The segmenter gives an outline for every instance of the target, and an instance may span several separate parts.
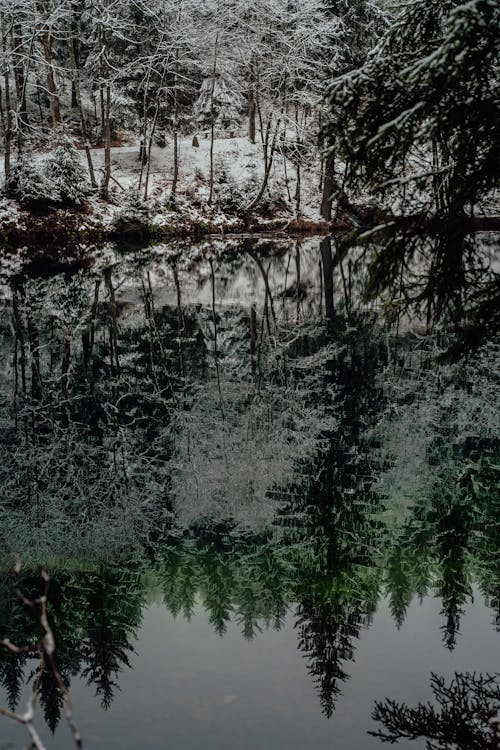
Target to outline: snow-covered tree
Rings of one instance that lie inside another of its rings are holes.
[[[344,185],[351,196],[364,195],[373,205],[364,218],[379,227],[380,242],[375,249],[368,292],[375,295],[388,290],[392,298],[425,305],[429,321],[445,313],[458,320],[469,314],[482,328],[497,319],[498,276],[485,274],[481,258],[481,242],[473,236],[475,211],[496,185],[499,176],[500,100],[498,93],[498,33],[500,9],[495,0],[418,0],[406,3],[394,23],[361,67],[332,81],[328,97],[331,113],[329,132],[333,150],[345,164]]]
[[[407,206],[444,215],[460,216],[468,212],[493,187],[498,176],[499,106],[497,79],[498,67],[498,27],[500,20],[500,10],[495,0],[447,1],[418,0],[405,5],[398,18],[362,67],[334,80],[329,90],[329,101],[333,118],[331,130],[336,150],[347,163],[346,186],[353,190],[368,190],[378,202],[392,202],[395,189],[404,187]]]
[[[44,162],[45,175],[51,184],[60,201],[65,203],[80,204],[85,198],[88,192],[88,183],[85,171],[78,152],[69,138],[61,138],[59,143],[55,149],[49,153]]]

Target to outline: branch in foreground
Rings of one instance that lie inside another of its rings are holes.
[[[41,575],[44,585],[42,596],[36,599],[31,599],[25,596],[21,589],[21,564],[18,557],[13,568],[16,584],[16,593],[19,600],[26,606],[38,613],[38,618],[44,632],[42,639],[38,643],[19,647],[7,639],[0,639],[0,645],[17,655],[25,653],[38,653],[40,662],[33,685],[32,691],[27,702],[26,712],[22,715],[0,706],[0,714],[24,725],[31,738],[31,747],[35,750],[47,750],[33,724],[37,697],[44,672],[49,669],[52,674],[63,697],[65,708],[65,714],[75,746],[79,750],[83,747],[81,735],[74,718],[72,704],[68,690],[57,667],[55,659],[55,638],[48,619],[47,610],[48,593],[50,584],[50,577],[47,571],[42,570]]]

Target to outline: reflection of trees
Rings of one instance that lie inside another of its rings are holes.
[[[353,313],[349,275],[341,268],[342,254],[325,242],[313,260],[300,245],[278,257],[235,254],[226,266],[204,260],[205,277],[185,276],[175,265],[162,268],[172,281],[175,297],[164,299],[148,269],[140,269],[125,293],[120,269],[108,269],[101,279],[87,273],[16,284],[12,299],[13,333],[4,340],[0,413],[0,475],[3,533],[31,561],[51,553],[57,570],[49,604],[58,638],[58,668],[66,682],[78,675],[93,685],[107,708],[123,666],[128,665],[132,638],[150,582],[161,591],[168,611],[189,618],[201,601],[215,630],[222,635],[229,621],[236,621],[247,639],[268,627],[280,628],[288,611],[294,606],[299,644],[319,692],[323,711],[331,716],[362,630],[369,626],[381,594],[386,594],[395,623],[402,627],[411,598],[433,591],[442,599],[444,640],[449,649],[455,645],[462,611],[475,581],[499,618],[497,456],[493,347],[472,364],[429,367],[430,345],[414,346],[408,337],[388,341],[363,317]],[[0,621],[7,637],[24,644],[34,637],[31,621],[6,596],[0,599]],[[15,705],[30,661],[0,652],[0,680]],[[247,308],[224,303],[224,296],[236,293],[229,276],[235,264],[254,284]],[[58,722],[60,707],[50,675],[44,675],[41,695],[51,727]],[[344,295],[347,321],[332,302],[336,276]],[[323,307],[315,282],[326,296],[326,322],[310,320]],[[89,574],[87,559],[115,561]],[[68,547],[77,573],[64,573]],[[190,305],[194,285],[202,300]]]
[[[145,591],[133,572],[101,569],[89,574],[61,574],[50,584],[48,613],[56,635],[55,665],[64,683],[69,688],[72,678],[81,677],[94,687],[103,707],[108,708],[111,703],[118,676],[124,666],[130,667],[129,656],[132,650],[131,641],[140,623]],[[28,609],[15,600],[10,576],[1,582],[6,594],[4,601],[10,603],[2,611],[2,636],[7,636],[13,643],[34,644],[40,638],[39,624]],[[19,704],[22,684],[33,675],[30,658],[24,654],[16,655],[3,648],[0,652],[0,678],[12,709]],[[38,695],[47,724],[53,732],[60,721],[64,700],[53,671],[47,667],[42,674]],[[38,579],[23,578],[22,586],[30,595],[37,596],[41,593]]]
[[[371,489],[372,464],[369,444],[365,441],[366,429],[377,416],[382,404],[382,393],[375,388],[374,374],[379,364],[380,350],[376,341],[372,344],[361,326],[355,336],[340,334],[342,345],[337,356],[331,354],[327,367],[328,379],[337,384],[337,398],[342,405],[337,424],[328,434],[328,448],[322,456],[316,471],[317,478],[311,485],[305,498],[292,503],[292,509],[302,506],[303,516],[295,531],[296,537],[309,538],[315,553],[309,563],[317,568],[302,580],[297,590],[298,602],[297,625],[299,636],[299,648],[303,651],[318,689],[324,714],[331,716],[343,682],[348,676],[345,665],[354,658],[355,643],[362,629],[369,625],[377,603],[379,592],[379,576],[375,573],[383,528],[378,519],[383,504]]]
[[[431,687],[436,705],[419,703],[415,709],[406,704],[387,699],[383,702],[377,702],[373,714],[373,719],[381,723],[384,728],[370,733],[385,742],[393,743],[403,739],[414,740],[420,738],[426,739],[426,747],[430,750],[498,750],[500,742],[496,724],[491,721],[500,707],[500,688],[499,675],[486,675],[471,673],[455,673],[454,677],[448,685],[441,676],[433,674],[431,678]]]
[[[307,660],[309,673],[312,677],[318,690],[322,711],[328,718],[333,714],[337,697],[341,694],[341,685],[349,676],[345,664],[354,659],[355,643],[360,636],[361,630],[369,626],[376,607],[377,595],[377,583],[376,578],[362,582],[367,584],[368,591],[364,597],[360,596],[359,581],[353,581],[350,576],[339,574],[329,585],[327,581],[312,586],[310,595],[303,598],[298,607],[296,624],[299,640],[298,645]]]
[[[429,230],[412,221],[397,227],[397,220],[384,227],[380,225],[372,231],[366,232],[365,227],[358,230],[365,252],[355,268],[356,276],[368,275],[365,292],[367,300],[383,300],[387,311],[396,321],[407,315],[417,319],[430,331],[446,327],[453,331],[453,339],[449,335],[443,343],[445,351],[454,358],[467,354],[497,336],[500,325],[500,279],[495,261],[498,256],[498,234],[475,232],[468,225],[438,222]],[[353,241],[352,235],[346,242],[349,247]]]
[[[82,273],[68,280],[61,278],[30,281],[14,290],[16,324],[12,341],[6,340],[6,361],[14,361],[13,371],[4,371],[5,386],[1,417],[4,437],[1,447],[0,477],[5,519],[4,532],[16,548],[43,558],[48,548],[55,556],[66,548],[70,540],[75,554],[85,554],[87,544],[96,550],[100,535],[102,545],[120,547],[124,542],[124,515],[132,527],[148,519],[143,507],[150,504],[157,487],[158,468],[140,443],[131,439],[133,419],[126,401],[137,373],[133,341],[127,359],[117,367],[120,354],[117,340],[116,303],[112,298],[112,283],[107,279],[108,298],[99,299],[99,287],[89,275]],[[147,372],[143,372],[141,389],[151,424],[158,423],[161,398],[155,401]],[[25,344],[34,319],[38,322],[36,339],[27,352]],[[30,377],[38,382],[35,395],[29,381]],[[79,517],[80,528],[75,530],[74,515]]]
[[[7,638],[14,643],[28,643],[32,634],[31,627],[32,620],[31,613],[26,613],[17,603],[13,591],[12,578],[0,576],[0,622],[2,626],[2,637]],[[15,654],[3,648],[0,651],[0,683],[4,689],[7,696],[9,707],[14,710],[20,699],[23,686],[23,676],[28,658],[27,654]]]
[[[406,608],[415,594],[422,596],[431,589],[442,600],[443,640],[449,650],[455,647],[465,603],[472,600],[472,585],[476,580],[482,588],[486,600],[498,615],[498,588],[500,581],[498,566],[498,500],[494,492],[498,482],[497,458],[481,457],[480,462],[464,466],[457,478],[446,475],[436,482],[432,494],[419,499],[402,525],[387,555],[385,578],[392,612],[397,624],[402,625]]]
[[[190,505],[194,491],[208,492],[214,509],[218,499],[234,495],[236,508],[243,509],[242,497],[265,500],[272,485],[297,469],[297,458],[303,459],[306,441],[312,454],[325,417],[321,405],[311,402],[310,391],[320,385],[312,369],[321,362],[303,359],[298,364],[304,372],[297,379],[295,363],[286,351],[297,332],[292,331],[286,341],[274,328],[275,318],[264,325],[265,312],[279,292],[275,265],[281,268],[285,260],[277,258],[261,263],[267,282],[259,289],[265,296],[246,312],[219,306],[220,285],[224,286],[224,272],[216,282],[212,261],[213,306],[181,307],[187,277],[180,278],[176,266],[162,268],[175,282],[177,306],[164,304],[147,268],[138,270],[130,304],[118,295],[125,280],[115,268],[107,267],[101,277],[88,271],[45,279],[17,279],[12,286],[13,335],[4,337],[3,400],[0,406],[0,479],[6,524],[4,532],[17,549],[27,548],[33,557],[62,554],[70,542],[75,554],[96,554],[99,536],[102,550],[117,549],[158,533],[159,508],[164,516],[161,526],[168,525],[174,499],[179,510]],[[297,261],[297,284],[309,282],[310,270]],[[77,534],[72,521],[76,512],[80,521]],[[253,256],[247,256],[247,267],[255,267]],[[229,511],[221,501],[222,515]]]
[[[412,362],[413,354],[410,349],[393,369],[399,370],[386,387],[390,409],[376,427],[375,433],[380,438],[385,469],[379,473],[378,489],[393,505],[401,501],[407,506],[388,552],[385,577],[393,617],[401,624],[407,607],[415,593],[421,596],[431,589],[442,600],[443,638],[445,646],[454,649],[465,604],[472,599],[472,584],[478,581],[489,604],[498,611],[498,587],[500,580],[498,565],[498,459],[496,397],[496,385],[490,369],[495,358],[495,348],[485,350],[475,363],[442,367],[438,369],[427,367],[427,350],[423,352],[423,364]]]

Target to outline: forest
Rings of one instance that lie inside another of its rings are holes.
[[[376,226],[404,215],[410,223],[431,226],[436,218],[460,225],[476,216],[494,217],[493,200],[498,168],[498,4],[493,0],[468,2],[424,0],[399,4],[386,0],[248,0],[211,0],[201,4],[195,0],[1,0],[2,74],[0,108],[3,139],[3,193],[25,209],[90,206],[119,224],[131,219],[162,224],[178,224],[187,217],[206,228],[242,227],[241,220],[255,213],[269,217],[284,214],[289,222],[300,219]],[[106,211],[100,200],[122,209]],[[11,206],[4,202],[3,222]]]

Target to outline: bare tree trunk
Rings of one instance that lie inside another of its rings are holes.
[[[255,197],[247,207],[245,212],[249,213],[257,206],[264,194],[267,187],[272,167],[274,155],[276,151],[276,146],[279,129],[281,122],[280,118],[277,120],[272,140],[270,138],[272,126],[272,115],[270,115],[267,123],[265,135],[263,135],[264,172],[264,174],[260,189]],[[262,124],[261,131],[262,133]]]
[[[13,62],[14,79],[18,103],[19,121],[19,128],[24,131],[29,126],[26,97],[26,82],[27,72],[25,69],[21,52],[22,44],[20,34],[20,28],[19,24],[14,24],[12,36]]]
[[[335,162],[334,155],[330,152],[324,161],[324,168],[323,189],[320,214],[325,221],[330,221],[332,213],[332,196],[335,189],[335,176],[334,172]]]
[[[36,71],[36,97],[38,109],[39,119],[40,123],[43,123],[43,112],[42,103],[40,95],[40,90],[42,86],[38,73]]]
[[[110,115],[110,111],[111,95],[109,81],[105,85],[105,98],[104,121],[104,154],[105,158],[104,165],[104,174],[101,189],[101,196],[106,199],[109,197],[109,184],[111,176],[111,138]]]
[[[144,86],[142,123],[142,134],[139,152],[140,168],[138,184],[138,193],[141,189],[144,170],[144,166],[147,164],[148,120],[149,84],[152,71],[152,63],[149,64]]]
[[[0,121],[2,126],[2,130],[5,135],[6,127],[6,113],[5,113],[3,100],[2,85],[0,81]]]
[[[210,165],[209,188],[209,194],[208,203],[211,204],[213,199],[214,185],[214,145],[215,123],[215,103],[214,99],[215,89],[215,83],[217,67],[218,41],[219,37],[219,33],[217,32],[215,41],[212,74],[210,98],[210,122],[211,126],[210,147]]]
[[[281,151],[282,151],[283,161],[284,177],[288,200],[291,204],[292,198],[290,190],[289,180],[288,173],[287,160],[286,147],[284,142]]]
[[[255,93],[254,64],[253,53],[249,64],[248,75],[248,135],[250,143],[255,144],[256,138],[256,114]]]
[[[79,86],[79,73],[80,65],[79,42],[79,22],[73,17],[69,28],[70,34],[68,43],[71,48],[70,52],[74,57],[74,65],[72,66],[78,75],[78,88]],[[71,108],[80,110],[79,99],[81,99],[77,90],[77,83],[74,77],[72,80],[71,99]]]
[[[55,130],[61,122],[60,106],[54,74],[53,67],[51,43],[51,36],[47,33],[43,33],[42,42],[47,68],[47,86],[49,91],[52,125]]]
[[[152,147],[156,128],[159,111],[160,104],[158,99],[156,106],[148,142],[147,146],[146,165],[146,172],[144,192],[144,200],[147,200],[148,196],[148,188],[150,172],[151,158]]]
[[[22,153],[24,142],[24,128],[19,123],[21,119],[20,109],[24,100],[26,99],[26,89],[28,80],[29,68],[33,58],[33,50],[35,42],[36,32],[36,28],[34,26],[27,56],[27,61],[23,79],[23,87],[17,104],[16,115],[16,127],[18,159]]]
[[[104,151],[104,173],[101,188],[101,195],[104,199],[108,199],[109,195],[109,184],[111,176],[111,136],[110,117],[111,95],[109,79],[109,70],[106,59],[106,34],[103,28],[101,31],[101,71],[102,77],[105,82],[104,89],[101,86],[101,96],[103,127]]]
[[[82,104],[80,86],[79,73],[77,60],[76,39],[71,28],[68,42],[73,78],[73,90],[75,97],[76,103],[79,113],[81,129],[88,167],[90,181],[93,188],[97,188],[97,184],[94,171],[86,119]]]
[[[11,174],[11,154],[12,132],[12,117],[9,87],[8,74],[6,74],[4,79],[5,95],[5,114],[2,105],[1,109],[2,113],[2,124],[4,132],[4,167],[5,181],[7,184],[10,180]]]
[[[5,99],[5,117],[2,117],[2,121],[4,133],[4,171],[6,184],[9,182],[11,174],[11,159],[12,137],[12,116],[9,73],[7,59],[7,35],[4,24],[4,18],[2,14],[1,19],[2,51],[2,57]]]
[[[179,141],[177,129],[173,131],[173,170],[171,191],[170,196],[170,200],[174,202],[177,188],[179,177]]]
[[[301,145],[299,125],[299,116],[298,107],[295,105],[295,120],[296,142],[296,182],[295,195],[296,213],[297,219],[300,215],[301,193],[301,166],[300,162],[301,154]]]
[[[52,36],[46,21],[49,11],[47,6],[45,0],[37,0],[36,5],[38,13],[42,20],[42,26],[41,39],[43,52],[46,65],[46,73],[47,87],[49,95],[52,126],[55,130],[61,122],[60,103],[54,73],[54,69],[52,51]]]
[[[296,182],[295,197],[295,203],[296,215],[298,219],[300,215],[301,197],[301,168],[300,163],[301,162],[297,161],[296,166]]]
[[[99,104],[100,114],[101,132],[101,136],[102,142],[104,145],[105,116],[105,109],[104,90],[104,86],[102,82],[100,82],[99,87]]]
[[[171,202],[175,199],[179,175],[179,165],[178,142],[178,88],[179,60],[179,54],[177,49],[176,51],[176,59],[174,83],[174,117],[173,140],[173,173],[170,197]]]

